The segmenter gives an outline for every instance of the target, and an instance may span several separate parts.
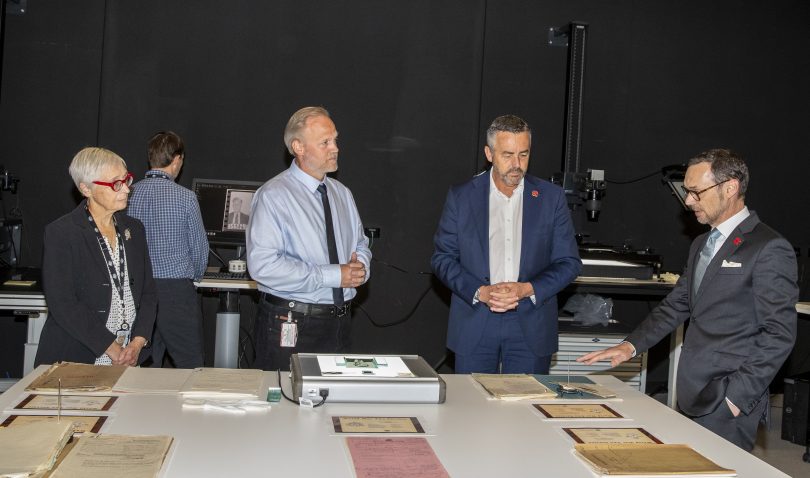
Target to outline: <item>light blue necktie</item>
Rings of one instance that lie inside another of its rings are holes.
[[[697,263],[695,269],[693,292],[695,295],[698,291],[707,267],[713,257],[715,245],[717,240],[721,235],[720,231],[716,228],[711,231],[705,244],[700,253],[698,262]]]

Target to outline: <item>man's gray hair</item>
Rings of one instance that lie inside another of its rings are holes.
[[[317,106],[313,107],[312,106],[302,108],[295,112],[289,119],[284,132],[284,141],[285,145],[292,156],[296,156],[292,148],[292,142],[296,139],[301,140],[298,134],[305,126],[308,119],[314,117],[321,116],[330,117],[329,113],[325,108]]]
[[[531,130],[527,122],[515,115],[503,115],[494,119],[493,121],[487,130],[487,144],[491,150],[494,148],[495,138],[498,132],[522,133],[526,131],[529,135],[529,139],[531,142]]]
[[[104,148],[98,147],[86,147],[79,151],[74,157],[69,167],[69,173],[78,189],[82,182],[89,187],[92,187],[92,182],[99,179],[102,172],[106,167],[120,165],[127,169],[126,163],[120,156],[113,152]]]
[[[741,198],[745,197],[749,180],[749,171],[747,165],[739,154],[729,149],[721,149],[717,148],[702,152],[688,161],[688,167],[705,162],[710,164],[711,170],[716,182],[719,183],[733,179],[737,179],[739,183],[739,194]]]

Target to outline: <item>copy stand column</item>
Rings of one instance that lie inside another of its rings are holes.
[[[240,296],[238,289],[229,289],[219,291],[220,302],[218,311],[216,317],[216,333],[214,366],[218,368],[238,368],[238,345],[240,326],[239,300]]]

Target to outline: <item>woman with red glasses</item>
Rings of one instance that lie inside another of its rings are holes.
[[[157,299],[143,226],[139,221],[124,214],[133,178],[121,156],[103,148],[87,147],[78,152],[71,162],[69,172],[76,186],[85,199],[71,212],[46,226],[44,243],[43,284],[49,313],[43,328],[35,361],[37,365],[65,361],[105,365],[137,365],[149,356],[140,352],[148,344],[152,333],[156,313]]]

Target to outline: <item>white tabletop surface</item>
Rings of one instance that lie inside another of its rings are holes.
[[[604,402],[628,419],[603,422],[546,420],[529,404],[541,402],[506,402],[489,400],[469,375],[442,375],[447,384],[447,399],[445,404],[356,404],[330,403],[315,409],[302,408],[285,401],[272,405],[272,410],[239,416],[195,410],[183,410],[180,399],[173,395],[124,395],[114,407],[101,433],[171,435],[176,440],[161,474],[168,477],[277,476],[354,477],[343,435],[337,436],[331,427],[331,417],[339,415],[388,416],[416,416],[425,428],[427,440],[450,475],[454,477],[594,477],[572,453],[573,441],[562,431],[562,427],[589,426],[642,427],[665,443],[686,443],[721,466],[736,469],[740,477],[761,478],[787,476],[759,459],[729,443],[674,411],[610,376],[591,376],[595,381],[613,389],[622,400]],[[0,397],[3,420],[15,404],[25,396],[24,387],[47,367],[41,366]],[[276,373],[265,373],[267,386],[276,384]],[[290,395],[287,374],[282,374],[286,391]]]

